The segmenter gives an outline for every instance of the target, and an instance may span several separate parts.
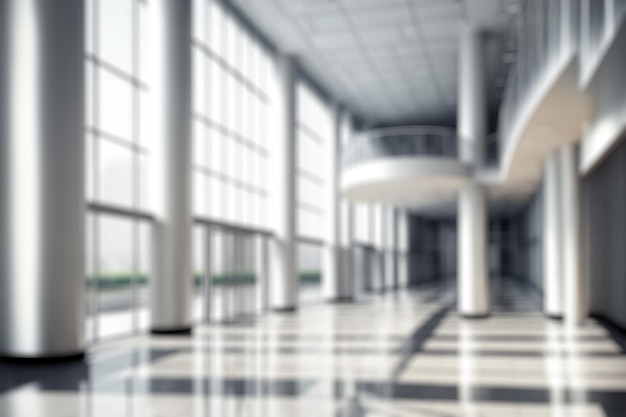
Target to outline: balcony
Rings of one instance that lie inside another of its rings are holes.
[[[363,133],[360,138],[350,143],[344,150],[342,157],[342,165],[344,169],[353,165],[376,159],[413,156],[448,158],[456,159],[458,154],[458,142],[454,130],[442,127],[407,126],[409,127],[395,127],[375,129]]]
[[[454,129],[443,127],[419,126],[407,126],[375,129],[364,132],[342,150],[342,161],[341,189],[344,197],[354,201],[387,203],[392,204],[409,204],[413,206],[431,205],[454,199],[459,187],[471,176],[472,170],[458,157],[465,151],[461,147],[467,145],[460,142]]]

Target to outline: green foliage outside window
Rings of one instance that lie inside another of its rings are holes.
[[[133,280],[140,285],[146,285],[149,280],[148,275],[144,274],[134,275],[129,272],[111,272],[99,274],[97,285],[100,290],[112,290],[121,289],[130,286]],[[211,280],[213,285],[222,285],[226,283],[237,284],[254,284],[257,280],[257,276],[255,272],[251,271],[244,271],[239,273],[218,273],[212,275]],[[316,284],[321,282],[321,271],[300,271],[299,276],[300,282],[306,284]],[[203,274],[197,271],[193,277],[193,281],[196,286],[200,286],[203,280]],[[87,276],[87,284],[90,289],[94,284],[94,276]]]

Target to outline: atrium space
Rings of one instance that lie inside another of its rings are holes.
[[[626,0],[0,0],[0,417],[320,417],[625,417],[626,409]]]

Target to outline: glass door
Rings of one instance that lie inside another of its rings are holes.
[[[86,320],[86,336],[88,341],[92,342],[131,335],[146,331],[149,327],[149,293],[151,225],[147,221],[125,216],[100,213],[92,213],[87,217],[88,269],[86,280],[87,309]]]

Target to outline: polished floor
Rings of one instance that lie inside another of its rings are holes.
[[[493,316],[485,320],[462,321],[455,316],[453,295],[441,287],[365,298],[354,304],[310,305],[295,314],[269,314],[231,325],[201,325],[192,337],[140,337],[103,344],[91,349],[85,364],[48,365],[0,364],[0,416],[113,416],[118,417],[229,416],[279,417],[283,416],[384,417],[422,416],[427,417],[571,417],[626,417],[626,345],[621,333],[592,320],[574,334],[566,333],[559,322],[544,319],[536,310],[533,296],[512,286],[498,289]]]

